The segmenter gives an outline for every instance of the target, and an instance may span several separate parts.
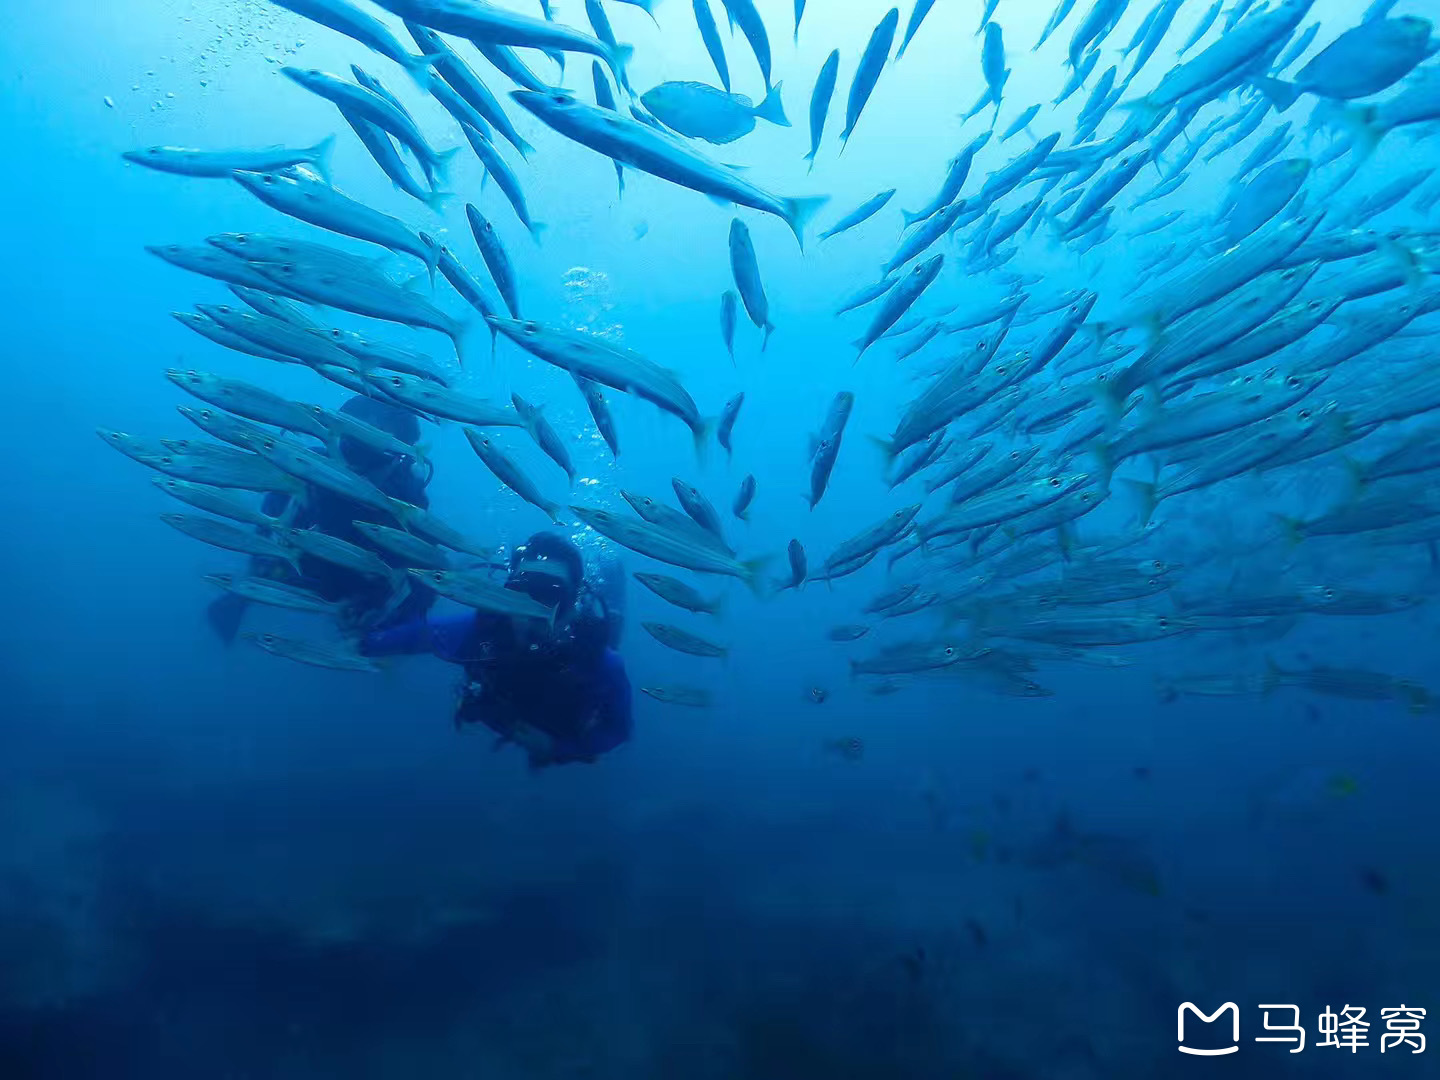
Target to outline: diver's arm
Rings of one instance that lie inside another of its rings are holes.
[[[476,627],[476,615],[473,611],[459,614],[416,619],[367,633],[360,642],[359,651],[365,656],[380,656],[431,653],[443,659],[457,661],[464,642]]]

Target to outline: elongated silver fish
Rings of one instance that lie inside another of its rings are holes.
[[[471,325],[468,321],[453,318],[430,303],[417,293],[386,282],[357,280],[333,271],[309,272],[300,264],[289,262],[256,264],[265,276],[296,295],[315,303],[410,326],[433,329],[447,335],[454,345],[458,361],[463,365],[466,354],[463,338]]]
[[[656,640],[668,648],[691,655],[710,658],[725,658],[728,654],[728,649],[682,629],[666,624],[655,622],[643,622],[642,626]]]
[[[126,161],[159,171],[193,177],[227,178],[235,172],[272,172],[303,164],[313,166],[328,182],[330,157],[336,137],[332,135],[311,147],[299,149],[276,147],[251,150],[206,150],[168,146],[153,146],[142,150],[128,151],[122,155]]]
[[[487,434],[466,427],[465,434],[475,452],[501,483],[523,499],[540,509],[557,525],[565,523],[559,516],[559,504],[544,497],[535,483]]]
[[[159,516],[163,522],[188,536],[215,547],[250,555],[279,559],[295,566],[299,555],[295,550],[274,539],[228,521],[201,515],[174,513],[163,513]]]
[[[375,672],[381,669],[375,661],[356,652],[348,645],[334,645],[266,632],[255,632],[245,631],[244,636],[266,651],[274,655],[311,666],[334,670]]]
[[[525,593],[505,587],[502,582],[475,571],[435,570],[412,568],[409,573],[437,593],[465,606],[495,614],[553,622],[554,610],[540,604]]]
[[[238,496],[231,490],[186,481],[167,476],[153,477],[153,483],[165,493],[202,511],[242,523],[267,528],[275,527],[280,524],[280,520],[265,513],[250,499]]]
[[[243,381],[223,378],[209,373],[168,369],[165,376],[173,383],[198,398],[240,416],[262,423],[328,440],[328,429],[316,419],[308,407]]]
[[[828,200],[826,196],[788,198],[775,196],[743,179],[740,175],[662,131],[596,106],[591,106],[560,90],[544,94],[522,90],[511,92],[515,101],[562,135],[622,163],[696,191],[770,213],[785,221],[803,247],[803,230],[814,213]]]
[[[847,124],[840,137],[843,151],[877,83],[882,70],[889,57],[899,19],[898,8],[891,8],[874,29],[859,63],[847,100]]]
[[[700,416],[694,401],[675,375],[632,351],[582,332],[544,326],[536,322],[490,317],[488,323],[523,348],[542,359],[577,376],[641,397],[682,420],[691,430],[697,454],[701,454],[711,425]]]
[[[279,5],[314,22],[338,31],[397,63],[418,76],[425,70],[428,57],[411,55],[383,23],[345,0],[273,0]]]
[[[275,173],[237,172],[232,174],[239,183],[262,201],[283,213],[331,231],[374,243],[394,251],[412,254],[424,263],[433,280],[437,259],[437,252],[397,219],[350,198],[317,178],[312,179],[298,173]]]
[[[760,574],[768,559],[740,560],[685,534],[668,530],[648,522],[623,517],[606,510],[572,505],[570,509],[578,518],[603,535],[627,548],[652,558],[699,572],[738,577],[757,593],[760,589]]]
[[[675,578],[665,575],[637,571],[632,576],[644,586],[669,603],[691,612],[715,615],[720,615],[722,608],[722,598],[718,597],[711,599],[707,598],[692,586]]]
[[[441,548],[403,530],[371,522],[357,521],[352,522],[356,530],[376,547],[396,557],[405,565],[428,569],[444,569],[448,567],[448,560]]]
[[[296,586],[270,578],[242,576],[226,573],[204,575],[206,582],[255,603],[287,609],[338,617],[344,610],[344,604],[326,600],[317,594]]]
[[[578,52],[595,56],[604,61],[619,85],[628,86],[626,66],[633,52],[629,45],[609,45],[579,31],[555,22],[528,16],[478,0],[378,0],[381,6],[405,19],[434,30],[493,45],[532,48],[544,51]]]
[[[768,302],[760,276],[754,248],[748,229],[740,219],[734,218],[731,224],[729,235],[729,248],[732,272],[740,297],[753,324],[763,330],[762,353],[768,345],[768,339],[774,328],[769,319],[769,309]]]

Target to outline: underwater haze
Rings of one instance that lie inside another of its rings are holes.
[[[869,0],[56,0],[13,6],[0,45],[7,330],[0,421],[13,451],[0,566],[0,1075],[9,1080],[352,1077],[754,1080],[1155,1077],[1197,1067],[1236,1077],[1427,1076],[1440,955],[1437,602],[1440,597],[1440,66],[1432,0]],[[585,611],[598,611],[607,696],[576,732],[564,715]],[[581,552],[585,581],[556,584],[541,532]],[[440,624],[500,628],[481,658],[448,649]],[[1239,1026],[1191,1019],[1235,1002]]]

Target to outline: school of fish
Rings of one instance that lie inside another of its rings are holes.
[[[1216,670],[1155,673],[1163,697],[1268,695],[1278,687],[1428,710],[1430,695],[1415,682],[1338,662],[1285,670],[1268,659],[1268,646],[1315,619],[1401,617],[1434,594],[1440,562],[1440,380],[1432,361],[1440,336],[1440,228],[1428,217],[1439,199],[1440,67],[1430,21],[1379,0],[1341,26],[1307,22],[1314,0],[1156,0],[1123,48],[1112,36],[1130,0],[1061,0],[1032,49],[1004,31],[1006,0],[984,2],[974,39],[951,43],[977,88],[933,199],[889,227],[896,187],[834,212],[823,194],[780,194],[711,154],[765,123],[789,128],[770,31],[751,0],[721,0],[732,37],[723,38],[710,1],[608,0],[649,14],[664,34],[699,33],[714,69],[639,91],[629,81],[633,48],[617,40],[603,0],[583,0],[587,27],[481,0],[273,0],[305,20],[354,41],[359,64],[342,74],[285,66],[286,92],[324,98],[414,210],[401,218],[362,204],[331,182],[332,136],[297,150],[152,147],[125,156],[150,170],[240,185],[276,212],[273,233],[224,233],[147,250],[231,292],[174,318],[218,347],[313,370],[319,378],[411,410],[426,422],[460,424],[480,461],[506,487],[556,523],[581,524],[650,562],[633,577],[674,609],[723,626],[724,598],[675,573],[738,578],[771,605],[795,588],[852,589],[844,579],[883,559],[883,584],[853,591],[854,620],[825,633],[875,694],[930,678],[1007,696],[1049,697],[1043,674],[1063,665],[1122,667],[1136,659],[1114,651],[1182,637],[1211,639]],[[835,309],[854,331],[853,352],[833,358],[834,387],[817,388],[809,460],[776,460],[722,495],[676,477],[673,503],[626,490],[614,505],[567,504],[554,477],[532,478],[495,438],[504,428],[527,434],[572,484],[571,432],[556,432],[539,402],[488,400],[475,362],[507,343],[555,368],[554,395],[578,393],[613,456],[621,447],[606,396],[627,393],[674,417],[701,456],[712,439],[730,453],[746,394],[713,409],[694,401],[676,364],[586,332],[526,318],[526,291],[502,236],[541,232],[525,193],[552,140],[567,140],[611,159],[622,196],[640,172],[736,207],[727,240],[733,288],[719,297],[721,342],[733,362],[741,312],[768,341],[777,328],[752,234],[779,218],[807,252],[851,230],[894,231],[893,255]],[[166,373],[191,399],[179,411],[212,438],[161,439],[102,429],[105,442],[161,474],[156,486],[188,507],[162,520],[217,548],[294,564],[303,553],[386,581],[397,605],[417,580],[456,602],[525,619],[552,615],[484,569],[455,569],[455,556],[490,557],[498,546],[460,533],[428,510],[397,502],[348,468],[336,450],[342,437],[425,466],[424,451],[352,418],[207,369]],[[810,163],[867,136],[862,115],[881,80],[896,80],[935,0],[916,0],[905,23],[892,7],[856,57],[831,51],[817,73],[795,72],[813,88],[796,156]],[[818,506],[836,468],[877,471],[866,435],[886,464],[869,522],[835,550],[810,554],[802,537],[736,553],[720,503],[738,521],[782,484]],[[214,573],[205,580],[254,602],[325,616],[340,632],[306,639],[254,633],[257,646],[294,661],[343,670],[374,670],[353,644],[354,621],[341,606],[273,579]],[[256,494],[333,491],[370,510],[363,547],[261,514]],[[438,242],[454,155],[470,151],[504,197],[504,221],[464,204],[464,250]],[[844,438],[869,365],[897,365],[914,388],[888,431]],[[1060,290],[1013,259],[1039,249],[1097,268],[1122,261],[1124,288]],[[1010,76],[1053,36],[1066,34],[1063,89],[1054,101],[1017,101]],[[1233,150],[1240,162],[1212,206],[1173,200],[1195,171]],[[730,646],[695,627],[641,623],[664,647],[722,660]],[[387,82],[427,92],[455,121],[449,132],[425,132]],[[386,323],[435,333],[454,350],[455,366],[389,337]],[[717,697],[710,687],[655,683],[641,688],[662,703],[705,708]],[[1366,170],[1379,148],[1408,140],[1417,168],[1398,177]],[[748,74],[751,57],[764,84],[754,98],[731,91]]]

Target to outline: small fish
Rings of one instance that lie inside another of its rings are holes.
[[[847,124],[841,135],[842,150],[850,137],[874,89],[883,68],[888,58],[898,24],[899,15],[898,8],[892,8],[874,29],[858,66],[849,94],[847,105]]]
[[[738,492],[732,509],[735,516],[743,521],[749,522],[749,507],[755,495],[756,487],[756,481],[753,474],[745,477]]]
[[[1000,142],[1004,142],[1014,135],[1028,127],[1040,110],[1041,105],[1037,103],[1029,107],[1016,118],[1000,137]]]
[[[865,745],[861,738],[853,736],[827,739],[823,745],[824,750],[852,763],[860,760],[864,757]]]
[[[297,566],[298,552],[278,541],[225,520],[199,515],[172,513],[163,513],[159,516],[164,523],[192,538],[215,547],[250,555],[276,559]]]
[[[900,46],[895,57],[897,61],[901,58],[930,10],[934,6],[935,0],[916,0],[913,8]],[[988,21],[988,13],[993,12],[997,0],[988,0],[986,17]]]
[[[560,505],[545,498],[534,483],[515,462],[508,457],[486,434],[467,427],[464,433],[475,452],[500,482],[523,499],[540,509],[557,525],[565,524],[559,515]]]
[[[336,670],[373,672],[381,670],[375,661],[356,652],[348,645],[333,645],[269,633],[261,633],[246,631],[243,636],[271,654],[312,666]]]
[[[653,622],[642,622],[644,629],[661,644],[673,650],[695,656],[707,658],[724,658],[729,655],[727,648],[671,625]]]
[[[503,583],[482,572],[433,569],[410,568],[408,574],[437,593],[462,605],[490,613],[549,622],[553,621],[553,610],[542,605],[525,593],[505,587]]]
[[[727,92],[731,90],[730,76],[725,54],[708,0],[693,0],[693,9],[697,24],[707,51],[720,77],[721,83]]]
[[[745,393],[741,391],[726,402],[716,429],[717,440],[726,451],[728,458],[732,453],[732,444],[733,430],[745,398]],[[732,299],[732,312],[734,293],[727,293]]]
[[[473,204],[466,204],[466,213],[474,238],[506,307],[513,317],[520,318],[516,279],[509,258],[491,222],[486,219]]]
[[[663,703],[698,708],[709,708],[712,703],[712,693],[707,689],[678,685],[648,686],[641,687],[642,692]]]
[[[672,478],[672,488],[683,509],[695,523],[716,537],[723,538],[723,530],[719,516],[710,501],[693,485],[684,482],[677,478]]]
[[[771,89],[771,55],[768,37],[763,21],[752,0],[722,0],[732,27],[738,24],[751,47],[762,75],[767,92]]]
[[[847,624],[832,628],[827,635],[830,640],[840,642],[847,642],[860,639],[870,632],[870,626],[862,624]]]
[[[343,34],[397,63],[418,77],[426,70],[427,57],[411,55],[382,23],[345,0],[273,0],[279,5],[305,18]]]
[[[618,459],[619,451],[618,432],[614,425],[614,421],[599,385],[579,375],[572,374],[574,381],[584,397],[588,408],[599,432],[609,448],[613,457]]]
[[[448,565],[448,559],[440,548],[404,530],[369,522],[353,521],[353,527],[367,540],[377,548],[402,560],[404,565],[427,569],[445,569]]]
[[[720,319],[722,338],[733,365],[735,361],[734,352],[734,334],[736,325],[738,297],[733,290],[727,290],[722,294]]]
[[[740,297],[753,324],[763,330],[762,353],[768,345],[768,340],[774,328],[769,319],[768,301],[760,277],[755,253],[748,229],[739,218],[734,218],[731,224],[729,235],[729,248],[732,272]]]
[[[571,509],[580,520],[606,537],[632,550],[667,563],[705,573],[738,577],[758,593],[760,586],[760,573],[768,560],[763,558],[743,561],[709,543],[682,532],[669,530],[646,521],[627,518],[606,510],[572,505]]]
[[[541,407],[529,403],[517,393],[512,393],[511,398],[514,408],[542,451],[564,471],[571,486],[575,483],[576,470],[566,445],[545,416]]]
[[[294,585],[266,577],[247,577],[231,574],[212,574],[203,576],[206,582],[249,601],[275,607],[338,617],[343,613],[345,604],[329,601],[314,593]]]
[[[228,178],[235,172],[275,172],[298,165],[311,165],[328,182],[330,157],[336,137],[331,135],[313,146],[295,150],[277,147],[254,150],[225,150],[213,151],[171,146],[153,146],[142,150],[128,151],[121,156],[129,162],[162,172],[194,177]]]
[[[782,127],[791,126],[784,112],[781,96],[781,84],[777,82],[760,104],[756,105],[748,97],[723,91],[703,83],[683,81],[663,83],[646,92],[640,99],[652,116],[679,134],[717,144],[730,143],[752,132],[758,119]]]
[[[636,571],[633,575],[635,579],[662,599],[680,608],[697,613],[719,615],[722,610],[722,597],[708,599],[690,585],[675,578],[665,575]]]
[[[804,156],[812,171],[822,136],[836,84],[840,55],[837,48],[831,52],[821,69],[812,92],[809,111],[811,150]]]
[[[829,691],[822,687],[816,686],[812,686],[806,692],[806,699],[815,704],[822,704],[829,698]]]
[[[791,570],[791,579],[780,586],[779,591],[783,591],[790,588],[800,588],[806,580],[808,571],[806,554],[803,547],[798,539],[792,539],[787,548],[787,555]]]
[[[892,188],[873,196],[855,210],[841,219],[837,224],[821,233],[818,238],[822,241],[853,228],[867,220],[885,206],[895,194],[896,189]]]

